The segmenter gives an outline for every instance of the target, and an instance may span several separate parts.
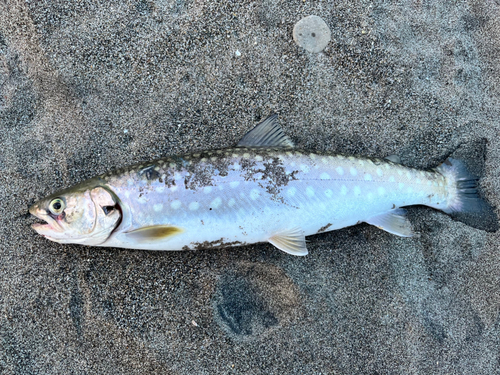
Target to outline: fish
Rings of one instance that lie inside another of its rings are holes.
[[[71,243],[91,246],[151,250],[191,250],[223,248],[266,242],[289,254],[303,256],[307,254],[306,237],[363,223],[367,223],[397,236],[412,237],[415,233],[403,207],[417,205],[428,206],[448,214],[473,212],[480,213],[484,206],[478,194],[478,178],[469,172],[462,161],[450,157],[434,169],[420,170],[402,165],[397,157],[380,158],[362,157],[298,149],[277,123],[277,115],[273,114],[247,133],[235,147],[171,156],[118,169],[89,179],[38,201],[29,208],[29,212],[44,222],[31,224],[34,230],[49,240],[64,244]]]

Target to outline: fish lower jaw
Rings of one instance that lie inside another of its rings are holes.
[[[47,223],[35,223],[30,226],[37,232],[37,233],[45,237],[47,237],[52,233],[60,233],[63,231]]]

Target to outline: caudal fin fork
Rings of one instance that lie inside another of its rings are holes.
[[[469,172],[465,164],[461,161],[450,157],[435,169],[444,176],[448,183],[448,188],[449,194],[447,207],[441,210],[450,215],[455,219],[477,228],[489,231],[495,231],[499,228],[497,216],[492,206],[485,201],[479,194],[478,182],[480,177],[476,176]]]

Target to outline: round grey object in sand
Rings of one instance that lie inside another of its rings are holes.
[[[315,15],[311,15],[303,18],[295,24],[293,31],[293,39],[298,45],[310,52],[315,53],[321,52],[327,45],[331,39],[331,32],[328,26],[323,19]]]

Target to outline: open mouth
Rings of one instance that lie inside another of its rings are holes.
[[[41,210],[34,207],[31,207],[29,210],[32,215],[36,217],[39,221],[32,224],[31,227],[40,234],[45,236],[45,232],[61,232],[62,228],[58,224],[50,215]]]

